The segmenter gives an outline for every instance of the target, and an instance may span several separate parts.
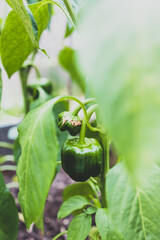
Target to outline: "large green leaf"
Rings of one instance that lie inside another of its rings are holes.
[[[56,104],[53,110],[55,118],[56,118],[56,127],[57,137],[59,144],[59,149],[58,154],[57,161],[61,161],[61,149],[64,142],[68,137],[69,135],[67,131],[64,132],[60,131],[59,127],[58,129],[58,124],[59,122],[58,117],[59,113],[63,112],[64,111],[68,111],[68,106],[69,106],[67,102],[58,102],[60,103]],[[57,165],[57,171],[59,171],[61,167],[61,165]]]
[[[160,229],[159,225],[160,221],[160,192],[158,191],[160,182],[160,168],[156,165],[150,169],[148,176],[143,183],[138,185],[134,185],[122,164],[119,164],[110,171],[107,179],[108,199],[108,203],[109,211],[115,223],[118,230],[122,233],[126,240],[155,240],[159,239],[160,233]]]
[[[18,165],[18,161],[20,156],[21,156],[21,147],[19,143],[19,138],[17,137],[14,141],[14,145],[13,150],[14,160],[17,165]]]
[[[88,199],[89,200],[91,200],[95,195],[95,193],[93,189],[89,183],[87,182],[81,182],[79,183],[75,183],[66,187],[63,191],[63,201],[65,201],[69,198],[75,195],[80,195]]]
[[[6,0],[6,1],[11,7],[14,11],[19,17],[23,23],[24,28],[25,28],[32,43],[35,48],[39,48],[37,38],[38,31],[37,24],[32,14],[29,9],[25,7],[22,0]]]
[[[56,133],[56,128],[55,121],[52,109],[55,103],[58,101],[59,97],[52,99],[34,110],[30,111],[22,122],[18,128],[19,134],[19,140],[21,147],[22,154],[19,160],[17,173],[19,182],[19,200],[25,220],[27,227],[29,228],[32,222],[36,222],[39,217],[43,211],[48,192],[54,176],[55,175],[56,163],[58,152],[58,143]]]
[[[1,110],[1,106],[2,92],[2,77],[1,68],[0,71],[0,108]]]
[[[50,19],[48,23],[48,29],[50,29],[51,17],[54,13],[52,4],[48,4],[48,10],[50,15]],[[27,0],[28,5],[29,4],[33,4],[41,1],[43,0]]]
[[[75,63],[76,61],[76,54],[77,54],[76,50],[74,50],[68,47],[65,47],[65,48],[61,50],[58,57],[59,59],[59,61],[62,66],[70,75],[72,80],[74,80],[79,86],[82,90],[83,91],[85,91],[85,79],[83,75],[79,72]]]
[[[105,209],[99,208],[97,212],[96,213],[95,219],[96,221],[96,225],[100,234],[102,238],[102,240],[121,240],[123,239],[120,235],[116,230],[112,222],[111,216],[109,214],[107,210],[108,209]]]
[[[0,17],[0,55],[1,53],[1,37],[2,25],[2,19]]]
[[[11,11],[8,16],[5,23],[4,27],[2,31],[1,40],[1,57],[3,65],[9,77],[15,72],[20,69],[21,66],[24,61],[33,50],[34,49],[31,41],[21,21],[21,20],[14,11]]]
[[[88,206],[86,205],[90,205],[90,202],[85,198],[79,195],[74,195],[76,196],[73,196],[66,200],[61,206],[58,212],[58,219],[61,219],[69,215],[74,211],[79,209],[83,209],[81,208]]]
[[[33,51],[34,47],[30,38],[20,17],[13,11],[11,11],[8,16],[5,23],[4,27],[2,31],[1,40],[1,54],[2,62],[6,71],[7,71],[9,77],[15,72],[20,69],[24,61],[32,51]],[[39,39],[44,29],[47,28],[48,23],[50,16],[48,10],[48,5],[41,2],[32,5],[28,5],[33,14],[38,26],[38,39]]]
[[[91,215],[88,215],[84,213],[82,213],[74,217],[69,226],[67,234],[67,240],[85,240],[89,233],[90,232],[92,219]]]
[[[79,53],[80,57],[81,71],[85,72],[88,77],[91,94],[95,96],[99,104],[101,117],[105,130],[109,132],[117,147],[122,154],[124,154],[126,161],[131,164],[130,168],[137,166],[138,161],[144,164],[151,161],[159,161],[160,157],[160,150],[159,146],[160,138],[160,126],[159,122],[160,116],[160,99],[159,95],[160,89],[160,83],[159,79],[160,71],[159,65],[160,57],[159,51],[160,45],[160,25],[156,24],[160,21],[160,2],[155,0],[154,3],[150,1],[134,1],[122,0],[120,4],[118,0],[100,0],[91,5],[89,0],[85,8],[85,12],[81,21],[80,32],[80,48]]]
[[[0,171],[0,192],[4,192],[5,190],[5,183],[2,173]]]
[[[7,240],[15,240],[17,239],[18,229],[18,213],[16,205],[14,200],[13,197],[10,192],[6,189],[3,177],[1,173],[0,174],[0,239]]]

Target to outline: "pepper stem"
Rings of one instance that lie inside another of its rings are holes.
[[[86,99],[83,103],[84,107],[85,106],[90,103],[95,103],[95,98],[90,98]],[[81,106],[80,105],[78,106],[73,110],[72,114],[76,116],[79,112],[81,110]]]
[[[55,236],[52,240],[56,240],[63,235],[67,233],[67,231],[63,231],[65,232],[62,232]]]
[[[87,123],[86,125],[86,120],[85,115],[82,122],[81,130],[80,131],[79,144],[82,145],[85,143],[85,137],[86,129]],[[98,105],[96,104],[92,105],[87,111],[87,118],[90,119],[90,118],[97,108]]]
[[[106,185],[107,181],[106,180],[107,174],[109,170],[109,139],[104,136],[102,136],[102,142],[104,153],[103,163],[101,175],[101,185],[100,189],[101,193],[102,207],[105,208],[107,207],[107,189]]]
[[[81,130],[80,131],[79,144],[82,145],[85,143],[85,139],[86,127],[86,120],[84,116],[82,123]]]
[[[81,107],[83,111],[84,115],[84,116],[86,119],[86,123],[88,127],[91,131],[95,132],[99,131],[97,132],[101,132],[101,130],[95,127],[92,127],[89,122],[86,109],[84,105],[81,101],[76,98],[72,96],[63,96],[59,98],[56,103],[66,100],[72,100],[78,103]],[[52,98],[50,101],[52,102]]]
[[[25,61],[22,67],[24,68],[29,67],[33,67],[34,68],[38,79],[42,78],[41,77],[41,74],[38,68],[34,63],[32,60],[29,60]]]
[[[24,109],[26,115],[29,111],[29,103],[27,93],[27,80],[29,72],[31,67],[28,66],[27,68],[21,68],[19,71],[19,72],[21,83],[22,90],[24,103]]]

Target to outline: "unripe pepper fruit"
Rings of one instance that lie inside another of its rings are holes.
[[[81,119],[77,114],[76,116],[72,114],[73,113],[69,111],[65,111],[61,113],[58,116],[59,122],[58,126],[61,131],[63,131],[67,130],[70,134],[71,136],[75,136],[76,135],[80,132],[82,121],[81,123]]]
[[[85,138],[85,142],[83,145],[79,144],[79,138],[76,138],[72,139],[66,140],[62,148],[61,152],[62,166],[64,170],[73,180],[83,182],[90,178],[91,177],[96,177],[100,174],[102,166],[103,156],[103,150],[100,144],[96,139],[92,138]]]

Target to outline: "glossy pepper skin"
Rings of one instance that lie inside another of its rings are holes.
[[[62,148],[61,153],[62,166],[64,170],[74,181],[78,181],[83,182],[85,181],[91,177],[95,177],[99,175],[101,171],[103,156],[103,150],[100,144],[96,139],[92,138],[85,138],[85,144],[81,145],[79,143],[79,138],[76,138],[72,139],[66,140]]]
[[[65,111],[61,113],[58,116],[59,122],[58,126],[61,131],[63,131],[67,130],[70,134],[71,136],[75,136],[76,135],[80,132],[81,126],[81,121],[80,117],[76,115],[76,116],[72,114],[73,113],[69,111]]]

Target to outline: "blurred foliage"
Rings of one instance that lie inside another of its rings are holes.
[[[159,96],[160,88],[159,73],[160,75],[159,60],[160,58],[158,53],[160,38],[160,28],[157,23],[160,19],[159,10],[160,12],[160,3],[157,1],[153,9],[152,3],[148,1],[144,9],[139,11],[137,7],[138,1],[131,2],[126,0],[121,1],[121,8],[117,7],[119,3],[118,0],[112,2],[103,0],[91,5],[89,0],[81,19],[80,34],[80,48],[79,52],[80,62],[80,72],[84,72],[87,77],[91,94],[96,98],[99,105],[100,116],[105,129],[115,143],[120,153],[124,154],[126,163],[130,171],[147,168],[153,161],[160,162],[160,150],[159,146],[160,138],[160,126],[159,122],[160,116],[160,100]],[[135,14],[139,14],[135,21]],[[103,30],[106,25],[106,31]]]
[[[77,16],[81,15],[80,14],[81,9],[83,8],[85,1],[83,0],[70,0],[70,2]],[[74,31],[74,29],[72,25],[69,20],[67,20],[67,24],[65,34],[65,38],[66,38],[71,35]],[[62,0],[59,1],[65,6],[64,1]]]
[[[75,63],[76,63],[76,57],[77,53],[76,50],[74,50],[68,47],[66,47],[60,51],[58,56],[59,62],[62,66],[70,75],[71,79],[75,81],[81,89],[84,93],[85,91],[85,80],[84,75],[83,75],[79,72]]]

